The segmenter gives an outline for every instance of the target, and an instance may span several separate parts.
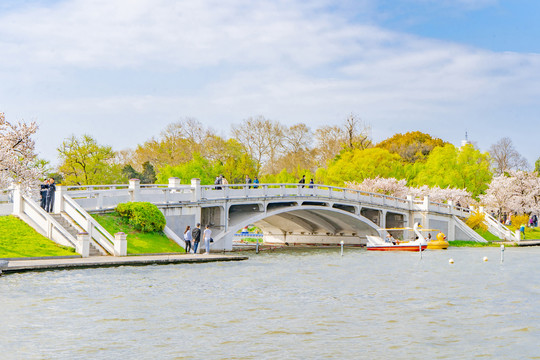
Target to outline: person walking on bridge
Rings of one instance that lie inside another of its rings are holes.
[[[193,253],[196,254],[197,252],[198,246],[200,241],[201,235],[200,223],[198,223],[197,222],[195,230],[194,228],[192,232],[193,249]]]

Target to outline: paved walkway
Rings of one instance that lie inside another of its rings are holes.
[[[7,268],[2,269],[2,273],[10,273],[32,271],[42,271],[66,269],[88,268],[99,267],[136,266],[159,264],[188,263],[198,263],[247,260],[248,256],[243,256],[216,254],[205,255],[199,254],[185,254],[183,255],[153,255],[131,256],[121,257],[105,256],[82,258],[56,259],[22,260],[10,260],[8,264]]]

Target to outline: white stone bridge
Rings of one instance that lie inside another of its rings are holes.
[[[427,199],[399,198],[345,188],[313,184],[238,184],[211,186],[200,185],[199,179],[192,179],[191,185],[180,185],[180,179],[171,178],[168,185],[142,185],[135,178],[127,185],[57,186],[54,211],[82,231],[87,232],[91,242],[105,254],[125,255],[124,246],[92,218],[88,213],[112,211],[119,203],[131,201],[146,201],[157,205],[164,214],[167,221],[165,234],[183,246],[182,234],[187,225],[194,227],[196,223],[210,224],[214,240],[212,251],[231,251],[234,234],[247,225],[254,224],[263,231],[265,243],[291,245],[337,245],[342,241],[347,245],[365,245],[367,235],[376,235],[379,228],[392,227],[411,227],[416,221],[425,228],[438,229],[445,233],[449,239],[485,241],[461,221],[470,215],[470,210],[452,205],[431,202]],[[20,216],[36,228],[42,228],[48,237],[62,244],[76,247],[78,239],[68,234],[57,221],[44,212],[30,199],[15,191],[12,212]],[[494,228],[501,232],[501,238],[514,236],[506,229],[500,229],[495,220]],[[405,238],[414,235],[404,232]]]

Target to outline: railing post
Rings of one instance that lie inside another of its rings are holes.
[[[411,195],[407,195],[407,201],[409,206],[409,210],[413,210],[413,196]]]
[[[451,212],[449,213],[453,215],[454,213],[454,204],[453,200],[448,200],[449,210]]]
[[[202,181],[198,178],[192,178],[191,181],[192,201],[193,202],[197,202],[201,201],[201,187],[200,182]]]
[[[90,236],[87,232],[77,233],[77,235],[76,252],[80,254],[83,258],[89,257],[89,252]]]
[[[56,186],[56,190],[54,193],[53,213],[56,214],[60,214],[63,210],[64,212],[64,195],[66,192],[66,187],[64,186],[58,185],[60,186]]]
[[[429,211],[429,203],[430,203],[429,199],[429,195],[425,195],[427,196],[424,196],[423,205],[423,210],[425,211]]]
[[[101,210],[102,208],[103,210],[103,199],[104,197],[102,192],[98,192],[97,195],[98,193],[97,204],[97,209]]]
[[[21,191],[20,186],[20,184],[12,184],[11,189],[12,187],[12,193],[13,209],[12,214],[14,215],[18,215],[22,213],[23,211],[23,203],[22,205],[23,200]]]
[[[175,189],[180,187],[181,183],[181,179],[177,177],[172,177],[167,180],[169,180],[168,187],[170,192],[176,192],[179,190],[175,190]]]
[[[130,201],[134,202],[139,201],[140,201],[140,180],[138,179],[130,179],[129,182],[129,186],[128,190],[130,194]]]
[[[119,233],[115,233],[114,244],[114,256],[127,256],[127,236],[126,234],[122,232],[117,232]]]

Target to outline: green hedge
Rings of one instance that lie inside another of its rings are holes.
[[[135,229],[145,232],[149,232],[162,231],[166,225],[166,221],[164,216],[156,206],[148,202],[129,202],[120,204],[116,207],[116,211],[123,217],[127,219],[130,224],[134,226]]]

